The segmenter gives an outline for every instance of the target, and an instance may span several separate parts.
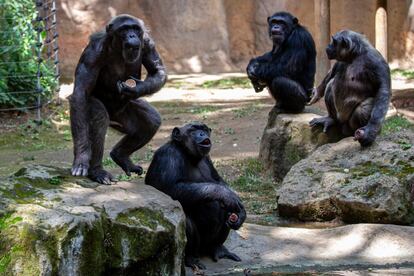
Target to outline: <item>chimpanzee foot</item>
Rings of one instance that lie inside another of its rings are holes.
[[[140,175],[143,173],[143,169],[141,166],[133,164],[129,157],[126,157],[119,154],[114,151],[111,151],[110,154],[111,157],[114,162],[123,169],[124,172],[129,176],[133,173]]]
[[[328,116],[325,117],[317,118],[312,119],[309,123],[310,126],[313,127],[322,126],[323,128],[323,132],[325,132],[326,133],[331,126],[334,125],[335,122],[334,119],[333,119]]]
[[[203,270],[207,268],[206,267],[199,259],[192,256],[186,256],[185,259],[185,266],[190,267],[195,270],[199,270],[199,269]]]
[[[108,172],[101,168],[90,169],[89,172],[88,177],[92,180],[101,184],[107,185],[111,185],[112,182],[116,182],[115,178]]]
[[[223,245],[219,246],[218,246],[213,254],[212,258],[216,263],[219,259],[226,258],[235,261],[240,262],[241,260],[236,254],[232,253]]]

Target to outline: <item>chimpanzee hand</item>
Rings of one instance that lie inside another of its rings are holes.
[[[248,77],[251,79],[257,79],[257,72],[256,72],[258,68],[259,64],[256,59],[251,59],[246,69]]]
[[[229,189],[226,189],[226,191],[223,195],[221,202],[222,204],[222,208],[226,210],[228,218],[227,216],[226,224],[231,228],[236,230],[240,228],[246,218],[246,212],[244,207],[239,197],[234,192]]]
[[[86,153],[82,153],[78,155],[76,155],[74,160],[71,171],[71,174],[74,176],[86,176],[88,175],[90,156],[90,154]]]
[[[261,92],[267,86],[265,82],[260,81],[257,75],[257,69],[259,65],[259,63],[254,59],[252,59],[246,69],[247,73],[248,76],[255,90],[255,92]]]
[[[117,83],[118,91],[120,94],[125,96],[131,99],[135,99],[139,97],[140,96],[139,89],[143,82],[144,81],[142,81],[131,76],[129,77],[134,80],[136,84],[134,87],[132,87],[126,84],[126,82],[118,81]]]
[[[375,140],[379,132],[379,128],[377,127],[369,126],[365,126],[356,130],[354,134],[354,140],[356,140],[360,143],[362,147],[370,146]]]
[[[313,88],[311,96],[311,100],[307,103],[307,105],[311,105],[319,101],[322,97],[321,93],[319,93],[317,88]]]

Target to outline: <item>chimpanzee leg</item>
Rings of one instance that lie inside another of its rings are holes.
[[[111,158],[124,170],[127,175],[130,175],[132,171],[141,175],[143,171],[141,166],[135,165],[131,162],[130,155],[139,149],[149,142],[158,130],[161,124],[161,118],[157,110],[144,100],[138,99],[129,102],[127,106],[121,111],[111,116],[110,120],[118,123],[115,125],[110,125],[116,129],[126,134],[113,148],[110,154]]]
[[[219,259],[226,258],[235,261],[241,261],[240,257],[239,257],[235,254],[231,252],[223,245],[229,234],[230,230],[229,228],[223,225],[223,227],[221,231],[217,237],[217,241],[214,243],[218,245],[217,246],[212,253],[212,257],[213,261],[217,262]]]
[[[334,100],[333,87],[332,89],[333,84],[333,80],[332,80],[327,84],[325,94],[325,103],[328,113],[329,117],[335,120],[337,120],[337,112],[335,107]]]
[[[292,80],[288,78],[282,77],[276,77],[272,82],[271,87],[269,87],[270,92],[276,101],[276,107],[280,108],[282,112],[295,113],[302,112],[306,104],[309,99],[309,95],[299,83]]]
[[[90,119],[89,124],[89,138],[91,142],[91,157],[89,170],[88,177],[93,180],[102,184],[110,184],[114,180],[112,175],[108,172],[103,169],[102,165],[102,161],[104,149],[105,136],[109,125],[109,116],[103,103],[97,99],[93,97],[89,101],[89,106],[88,115]]]
[[[196,224],[193,222],[191,218],[187,217],[186,218],[186,232],[187,242],[185,250],[185,265],[189,267],[196,267],[200,269],[205,269],[205,267],[200,261],[198,258],[199,257],[200,245],[200,238]]]
[[[368,122],[371,116],[371,113],[373,108],[374,98],[370,97],[372,98],[368,98],[359,104],[359,106],[355,109],[350,118],[349,122],[349,126],[353,134],[357,129],[367,125]]]
[[[227,258],[236,261],[242,260],[235,254],[230,252],[223,244],[226,240],[231,229],[225,224],[229,214],[223,209],[218,201],[205,202],[202,208],[200,205],[193,221],[198,227],[200,236],[200,249],[202,253],[211,257],[213,261],[217,261],[222,258]]]

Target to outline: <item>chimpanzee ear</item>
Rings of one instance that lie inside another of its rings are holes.
[[[271,16],[267,17],[267,21],[269,24],[269,21],[271,17],[269,17]]]
[[[297,18],[295,17],[294,16],[293,21],[294,25],[297,25],[299,22]]]
[[[175,127],[172,132],[172,139],[175,141],[181,141],[182,139],[181,132],[180,134],[180,129],[177,127]]]

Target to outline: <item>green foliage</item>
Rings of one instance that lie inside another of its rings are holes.
[[[393,78],[397,77],[409,80],[414,79],[414,70],[395,69],[394,69],[390,71]]]
[[[37,15],[34,0],[22,0],[16,1],[0,0],[0,99],[0,108],[20,107],[24,107],[36,105],[37,97],[37,93],[29,91],[36,91],[37,78],[36,78],[38,67],[36,49],[37,35],[32,24]],[[56,85],[56,81],[53,75],[53,63],[46,62],[41,64],[40,68],[42,75],[40,83],[43,89],[41,99],[43,103],[51,97]],[[46,36],[44,31],[42,37]]]

